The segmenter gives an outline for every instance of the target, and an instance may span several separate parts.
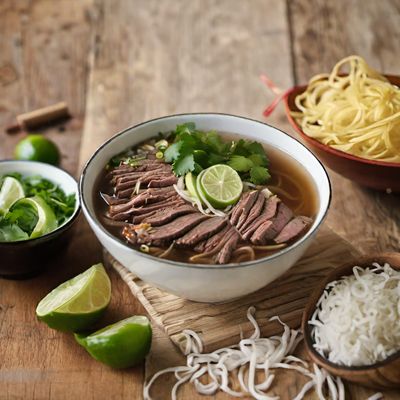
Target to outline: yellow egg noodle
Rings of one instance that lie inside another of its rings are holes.
[[[392,84],[383,76],[369,66],[364,59],[358,56],[348,56],[337,63],[330,74],[320,74],[313,77],[310,81],[305,91],[296,97],[295,104],[299,111],[291,113],[305,134],[333,148],[359,157],[390,162],[400,162],[400,89]],[[347,64],[349,69],[348,74],[343,74],[343,69]]]

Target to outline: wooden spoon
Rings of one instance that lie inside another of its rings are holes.
[[[400,388],[400,350],[383,361],[364,367],[350,367],[337,365],[329,361],[318,353],[313,347],[313,341],[311,337],[311,331],[312,327],[308,323],[315,310],[316,304],[321,296],[327,284],[343,276],[352,275],[352,268],[356,265],[364,268],[370,266],[375,262],[380,264],[389,263],[393,269],[400,270],[400,253],[383,253],[374,255],[367,256],[345,264],[333,270],[320,284],[313,292],[304,311],[302,319],[302,327],[306,349],[312,361],[332,374],[353,382],[366,386],[379,389],[389,389]]]

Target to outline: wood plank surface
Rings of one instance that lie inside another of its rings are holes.
[[[0,1],[0,158],[10,158],[15,144],[24,134],[10,136],[4,133],[4,127],[14,120],[16,114],[63,100],[67,102],[74,117],[68,122],[40,131],[57,143],[63,155],[61,166],[76,175],[78,171],[79,147],[84,118],[89,55],[92,41],[92,14],[94,10],[91,0],[33,1],[7,1]],[[25,281],[14,281],[0,280],[0,399],[112,399],[141,398],[141,388],[132,378],[132,370],[117,372],[105,367],[92,359],[74,340],[73,335],[54,331],[36,320],[34,311],[38,301],[55,286],[101,260],[101,247],[81,217],[67,255],[55,261],[50,269],[37,278]],[[111,275],[114,295],[103,324],[134,314],[136,310],[124,283],[111,270]],[[143,376],[142,370],[137,368],[137,377]]]
[[[397,60],[400,49],[400,2],[387,0],[375,1],[340,0],[336,1],[310,0],[296,0],[288,2],[291,25],[294,72],[296,83],[301,84],[305,83],[315,74],[330,71],[337,61],[348,55],[355,54],[361,55],[374,67],[384,73],[400,74],[400,65]],[[361,187],[329,170],[333,186],[333,199],[328,218],[328,223],[338,233],[343,235],[359,250],[365,252],[400,250],[400,195],[381,193]]]
[[[173,113],[200,111],[226,112],[260,119],[262,110],[273,98],[259,81],[258,75],[264,71],[281,87],[289,87],[296,82],[304,82],[313,74],[330,68],[343,56],[355,52],[365,56],[377,69],[399,74],[399,0],[359,0],[328,2],[320,0],[191,0],[114,0],[2,0],[0,6],[0,158],[11,158],[14,145],[24,135],[7,136],[2,130],[20,112],[66,100],[74,116],[65,124],[43,131],[59,144],[63,153],[63,167],[75,174],[97,146],[120,129],[147,119]],[[0,280],[0,399],[140,399],[144,374],[142,367],[116,372],[94,361],[76,344],[70,335],[53,331],[35,321],[34,310],[36,303],[52,288],[100,259],[101,250],[86,224],[81,221],[68,253],[52,270],[35,279],[21,282]],[[335,199],[328,220],[337,232],[343,234],[361,251],[399,249],[399,196],[379,194],[359,187],[331,172]],[[123,282],[111,271],[114,298],[104,320],[113,321],[131,314],[144,312]],[[147,362],[147,377],[159,368],[181,363],[182,359],[165,336],[156,329],[153,350]],[[305,381],[295,373],[278,374],[276,388],[282,399],[292,399]],[[291,131],[280,106],[268,122],[282,129]],[[366,399],[373,391],[351,385],[348,398]],[[182,399],[204,399],[187,386],[179,394]],[[168,399],[167,385],[155,393],[154,399]],[[385,399],[397,399],[398,394],[386,394]],[[219,394],[214,398],[227,399],[227,395]]]

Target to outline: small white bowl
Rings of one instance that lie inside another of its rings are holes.
[[[14,279],[23,279],[33,277],[45,269],[52,264],[57,265],[57,258],[61,257],[66,249],[72,234],[72,228],[79,214],[80,208],[77,183],[74,178],[65,171],[52,165],[35,161],[13,160],[0,160],[0,176],[11,173],[19,173],[26,176],[38,175],[56,184],[68,195],[74,193],[76,198],[75,209],[70,218],[52,232],[37,238],[13,242],[0,242],[0,276],[5,278]]]
[[[258,290],[277,278],[285,272],[301,257],[312,241],[326,215],[330,203],[331,191],[328,175],[320,162],[305,146],[285,133],[264,123],[241,117],[223,114],[203,113],[168,116],[151,120],[129,128],[116,135],[100,146],[87,163],[80,178],[79,189],[83,211],[90,225],[100,242],[114,258],[144,281],[166,291],[187,299],[203,302],[219,302],[231,300]],[[111,157],[134,145],[155,136],[159,132],[173,131],[176,126],[186,122],[194,122],[199,130],[213,130],[238,134],[244,138],[256,140],[279,149],[298,161],[305,169],[313,181],[318,198],[318,209],[312,227],[303,237],[291,245],[268,257],[238,264],[216,265],[193,264],[162,259],[138,251],[128,246],[120,239],[108,232],[97,219],[93,199],[96,179]]]

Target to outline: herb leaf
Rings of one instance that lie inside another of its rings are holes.
[[[228,162],[228,165],[235,170],[239,172],[248,172],[254,165],[250,158],[247,158],[243,156],[239,155],[233,155]]]
[[[270,179],[270,175],[267,168],[259,166],[253,166],[255,167],[251,168],[250,173],[251,182],[257,185],[259,184],[263,184],[264,183]]]
[[[174,143],[168,147],[164,153],[165,162],[170,163],[173,161],[178,159],[180,154],[180,149],[182,145],[182,142],[181,141]]]
[[[36,209],[30,205],[25,204],[20,202],[16,202],[11,208],[6,217],[7,221],[12,224],[16,224],[20,228],[29,235],[31,234],[35,227],[37,223],[38,219],[38,215]]]
[[[173,163],[173,169],[176,175],[179,176],[185,175],[186,173],[194,170],[195,168],[194,158],[193,154],[189,154],[181,158],[180,158]]]
[[[29,235],[25,232],[16,224],[11,224],[6,221],[4,219],[0,220],[0,242],[11,242],[16,241],[25,240],[29,239]]]
[[[256,166],[267,166],[267,162],[265,158],[260,154],[252,154],[248,156],[248,159],[252,161],[252,163]]]
[[[216,164],[227,164],[241,174],[242,179],[246,180],[250,180],[255,184],[265,184],[270,177],[267,167],[269,162],[261,143],[241,139],[237,141],[225,142],[219,134],[214,131],[204,132],[197,130],[194,123],[190,122],[177,126],[175,131],[171,133],[170,137],[174,138],[174,143],[169,146],[164,153],[165,161],[172,164],[173,170],[176,175],[180,176],[192,171],[197,174],[203,169]]]
[[[181,125],[177,125],[175,133],[179,136],[185,133],[189,134],[189,135],[194,133],[195,131],[195,123],[191,122],[188,122]]]

